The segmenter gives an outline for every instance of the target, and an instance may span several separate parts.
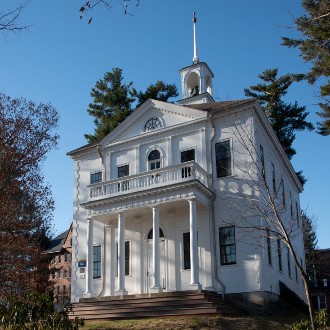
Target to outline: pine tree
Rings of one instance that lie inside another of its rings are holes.
[[[299,39],[294,39],[283,37],[283,45],[290,47],[297,47],[300,51],[300,55],[303,60],[312,64],[309,72],[304,77],[310,84],[314,84],[318,79],[324,79],[321,83],[319,96],[321,100],[319,105],[323,111],[317,113],[324,120],[318,123],[318,133],[325,136],[330,134],[330,47],[330,4],[329,0],[302,0],[302,7],[306,10],[306,14],[294,20],[295,27],[303,36]]]
[[[162,81],[157,81],[156,84],[151,84],[144,93],[140,91],[140,92],[136,93],[136,98],[137,96],[138,102],[137,107],[149,99],[156,99],[162,101],[167,102],[169,98],[177,97],[178,95],[177,87],[173,84],[166,84]]]
[[[94,134],[84,134],[89,143],[102,139],[114,129],[131,114],[134,109],[133,105],[136,100],[138,101],[138,106],[140,105],[150,98],[167,102],[167,99],[178,96],[178,94],[176,86],[172,84],[166,84],[162,81],[157,81],[156,84],[152,84],[147,88],[145,92],[141,91],[137,92],[132,83],[123,83],[122,69],[118,68],[114,68],[111,72],[107,72],[102,80],[97,81],[95,87],[92,88],[91,95],[93,98],[93,103],[89,103],[88,113],[96,119],[94,119],[95,129]]]
[[[268,69],[258,76],[264,83],[259,83],[258,85],[252,86],[248,89],[244,89],[245,95],[254,97],[258,99],[283,148],[290,160],[296,152],[292,145],[295,138],[295,132],[305,130],[313,130],[314,128],[312,124],[306,121],[306,118],[309,113],[305,111],[307,107],[299,106],[297,102],[287,104],[283,101],[283,97],[287,94],[287,90],[294,81],[300,80],[303,76],[299,75],[287,74],[281,77],[277,77],[278,73],[278,69]]]
[[[110,72],[105,73],[103,80],[97,81],[95,87],[92,88],[91,95],[94,98],[93,103],[89,103],[88,114],[96,118],[94,120],[95,128],[94,135],[89,134],[85,134],[85,137],[88,141],[90,143],[103,138],[122,122],[132,111],[132,103],[136,100],[133,96],[132,82],[127,84],[123,83],[122,70],[119,68],[115,68]]]

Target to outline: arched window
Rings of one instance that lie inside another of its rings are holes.
[[[153,150],[149,153],[148,160],[149,166],[149,170],[152,170],[160,168],[161,163],[160,160],[160,153],[157,149]]]
[[[147,239],[149,240],[153,239],[153,229],[151,229],[148,234]],[[162,229],[160,227],[159,229],[159,238],[164,238],[164,234]]]

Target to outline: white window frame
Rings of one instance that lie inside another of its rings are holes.
[[[224,138],[226,139],[221,139],[217,141],[214,143],[212,152],[214,152],[214,158],[215,178],[219,180],[222,179],[235,176],[234,169],[234,162],[233,143],[233,139],[231,138]],[[217,175],[217,171],[216,152],[215,148],[217,143],[227,142],[225,141],[229,141],[230,147],[231,159],[230,163],[231,169],[231,174],[227,176],[219,177]]]

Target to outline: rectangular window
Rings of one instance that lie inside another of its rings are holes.
[[[181,163],[187,162],[190,161],[194,161],[195,159],[195,149],[190,149],[188,150],[182,151],[181,154]]]
[[[298,273],[297,266],[295,266],[295,277],[297,283],[298,281]]]
[[[293,207],[292,196],[291,192],[289,192],[290,200],[290,212],[291,220],[295,219],[293,217]]]
[[[130,241],[125,241],[125,276],[130,275]],[[118,264],[119,258],[118,241],[116,244],[116,259],[115,272],[115,276],[118,276]]]
[[[297,225],[299,226],[300,225],[299,222],[299,211],[298,204],[296,201],[295,205],[296,209],[296,217]]]
[[[327,309],[326,298],[326,296],[325,295],[321,295],[319,296],[318,297],[318,308],[319,310],[323,309]]]
[[[64,278],[67,278],[67,270],[64,270],[63,274],[64,272]]]
[[[272,165],[272,178],[273,192],[275,196],[277,192],[276,185],[276,178],[275,167],[273,163]]]
[[[61,255],[59,253],[58,258],[58,263],[61,263],[62,261]]]
[[[127,164],[128,165],[119,166],[118,169],[118,178],[124,177],[129,175],[129,165]],[[119,183],[118,184],[118,191],[124,191],[129,190],[129,182],[130,181],[126,180]]]
[[[190,232],[186,232],[188,233],[183,233],[183,268],[186,270],[191,268],[190,259]]]
[[[90,183],[92,184],[102,182],[102,173],[100,170],[99,172],[95,172],[90,174]]]
[[[284,183],[283,179],[281,179],[282,193],[282,202],[284,207],[286,207],[286,201],[285,190]]]
[[[61,278],[61,271],[59,269],[57,272],[57,277],[58,279]]]
[[[291,268],[290,253],[289,248],[287,248],[287,260],[288,274],[290,278],[291,276]]]
[[[63,285],[63,293],[65,296],[66,292],[66,285]]]
[[[264,180],[265,180],[265,167],[264,152],[263,148],[260,144],[260,153],[261,169],[261,173]]]
[[[220,253],[221,265],[225,265],[236,264],[236,250],[235,231],[235,227],[233,226],[228,226],[230,227],[225,227],[219,228]]]
[[[278,258],[279,266],[279,270],[282,271],[282,260],[281,245],[281,240],[279,239],[277,239],[277,246]]]
[[[232,175],[231,164],[231,153],[230,142],[228,139],[227,141],[223,141],[215,144],[216,162],[217,179],[218,178],[225,177],[231,175]]]
[[[66,251],[64,254],[64,262],[67,262],[68,261],[68,257]]]
[[[187,162],[190,161],[194,161],[195,159],[195,149],[189,149],[191,150],[182,151],[181,154],[181,163]],[[182,178],[190,177],[191,175],[191,167],[184,167],[186,168],[182,168]]]
[[[267,238],[267,249],[268,259],[269,265],[272,265],[272,259],[271,242],[270,231],[267,227],[266,232],[267,236],[266,240]]]
[[[98,246],[93,246],[93,279],[101,278],[101,245],[96,245]]]

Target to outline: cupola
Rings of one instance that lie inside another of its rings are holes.
[[[214,102],[212,95],[212,79],[214,76],[212,72],[208,66],[205,62],[200,62],[199,59],[197,49],[197,44],[196,27],[197,19],[195,13],[193,13],[194,46],[194,51],[193,64],[180,70],[181,77],[182,95],[182,99],[177,103],[181,105],[188,104],[193,104],[203,103]]]

